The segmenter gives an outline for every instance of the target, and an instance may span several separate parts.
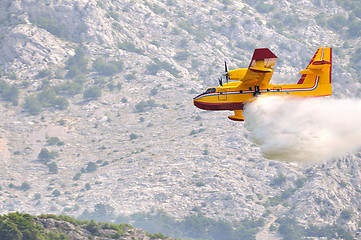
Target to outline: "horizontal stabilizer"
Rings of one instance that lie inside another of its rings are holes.
[[[311,64],[314,65],[318,65],[331,64],[331,62],[324,60],[318,60],[320,61],[315,61]]]
[[[320,80],[319,83],[326,83],[330,84],[331,83],[331,79],[332,57],[332,49],[328,47],[322,47],[317,50],[306,69],[299,72],[302,75],[298,83],[299,84],[312,84],[315,80],[315,76],[318,76]]]
[[[260,49],[255,49],[249,68],[271,68],[275,65],[277,58],[278,57],[267,48],[258,48]]]
[[[317,69],[309,68],[304,70],[303,70],[299,72],[299,73],[303,75],[303,74],[307,75],[308,74],[312,74],[310,73],[317,75],[315,76],[320,76],[322,74],[322,70],[321,69]]]
[[[255,67],[250,67],[248,68],[254,72],[258,72],[263,73],[270,72],[274,71],[270,68]]]

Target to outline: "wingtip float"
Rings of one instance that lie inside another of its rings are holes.
[[[251,62],[248,68],[238,69],[228,71],[227,65],[225,62],[225,73],[223,74],[227,83],[223,83],[222,78],[218,78],[220,86],[208,88],[205,92],[195,97],[193,100],[195,106],[201,109],[214,111],[221,110],[227,110],[234,111],[234,115],[227,117],[231,120],[238,121],[244,121],[244,117],[242,114],[243,109],[246,104],[254,100],[259,96],[280,96],[315,97],[332,95],[331,77],[332,67],[332,48],[326,47],[321,47],[316,52],[305,70],[300,71],[301,77],[297,84],[274,85],[269,83],[274,71],[274,66],[278,57],[267,48],[263,48],[255,49]]]

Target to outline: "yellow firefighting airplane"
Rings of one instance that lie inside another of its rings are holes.
[[[331,77],[332,63],[332,48],[325,47],[321,47],[316,52],[306,69],[300,72],[302,75],[297,84],[274,85],[269,83],[274,71],[273,68],[278,57],[267,48],[255,49],[251,62],[248,68],[232,70],[228,71],[226,62],[224,75],[226,79],[227,83],[222,84],[222,78],[219,78],[219,87],[208,88],[205,92],[195,97],[193,101],[195,106],[201,109],[208,110],[229,110],[234,111],[234,115],[227,118],[236,121],[244,121],[244,117],[242,113],[244,105],[256,99],[259,95],[272,96],[284,95],[285,96],[308,97],[323,96],[332,95]],[[229,82],[229,80],[237,80],[233,82]]]

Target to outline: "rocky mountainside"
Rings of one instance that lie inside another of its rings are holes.
[[[92,212],[97,204],[109,207],[113,218],[161,209],[177,219],[196,213],[201,213],[210,218],[231,220],[264,218],[265,228],[256,236],[260,239],[279,238],[277,218],[290,217],[305,225],[339,225],[357,237],[360,233],[360,154],[352,154],[320,164],[286,163],[264,159],[256,145],[251,141],[243,124],[228,121],[226,112],[203,112],[192,105],[192,98],[207,87],[216,85],[226,59],[231,69],[247,66],[255,47],[268,47],[279,57],[272,81],[278,83],[297,82],[299,70],[304,69],[319,46],[333,46],[333,87],[335,97],[360,97],[359,75],[360,69],[361,10],[356,1],[234,1],[230,0],[178,1],[174,0],[136,1],[30,0],[2,0],[0,4],[1,123],[0,144],[1,213],[19,211],[34,214],[49,213],[79,216],[86,211]]]

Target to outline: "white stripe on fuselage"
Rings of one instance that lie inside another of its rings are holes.
[[[261,90],[260,93],[275,92],[289,92],[308,91],[312,91],[316,89],[318,85],[319,81],[319,76],[317,76],[317,78],[313,87],[309,88],[301,88],[289,89],[275,88],[271,90],[271,88],[269,91],[265,90]],[[256,92],[254,91],[245,91],[239,92],[241,91],[233,92],[226,92],[226,91],[221,94],[219,92],[215,93],[211,93],[202,95],[195,98],[193,99],[199,99],[205,97],[217,95],[226,95],[243,94],[247,94]]]

